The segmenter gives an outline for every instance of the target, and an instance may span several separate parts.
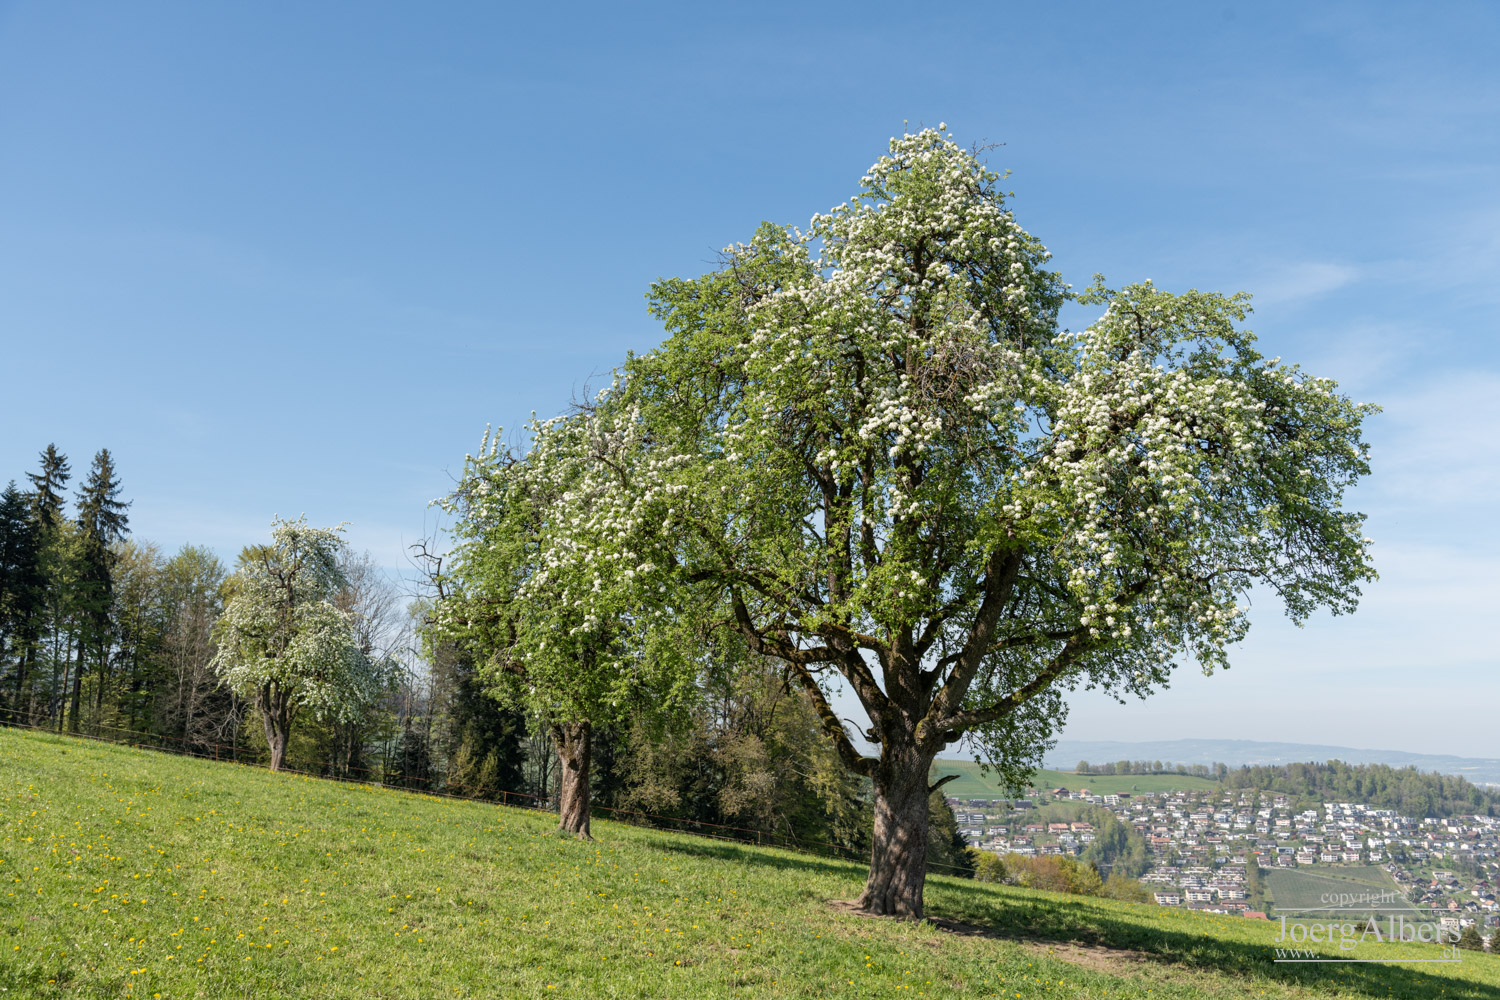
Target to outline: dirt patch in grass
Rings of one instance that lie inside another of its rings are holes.
[[[1046,943],[1038,941],[1022,941],[1021,945],[1029,951],[1097,971],[1112,974],[1127,974],[1139,968],[1153,958],[1149,955],[1135,950],[1094,945]]]

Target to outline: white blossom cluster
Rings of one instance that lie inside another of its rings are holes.
[[[231,689],[251,702],[270,684],[289,694],[295,707],[312,711],[319,718],[352,719],[378,696],[385,681],[381,669],[362,652],[352,617],[333,602],[336,595],[347,583],[337,561],[344,544],[337,529],[312,528],[302,520],[273,522],[272,543],[246,562],[232,579],[233,593],[215,627],[217,650],[211,666]]]
[[[448,579],[453,592],[434,611],[438,630],[491,653],[491,679],[497,694],[516,697],[544,718],[604,720],[645,689],[669,699],[674,680],[660,656],[644,655],[642,637],[661,602],[647,599],[663,590],[664,571],[634,548],[646,515],[669,493],[683,488],[661,484],[655,458],[642,458],[639,413],[610,408],[611,390],[604,391],[587,412],[529,423],[529,446],[523,456],[501,451],[488,432],[478,457],[469,456],[459,490],[437,502],[459,518],[454,531],[459,543]]]

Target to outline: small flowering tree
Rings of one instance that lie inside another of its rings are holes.
[[[459,488],[439,503],[457,518],[452,531],[456,544],[447,569],[436,574],[440,597],[432,617],[436,633],[478,653],[490,693],[502,702],[524,708],[547,726],[560,760],[559,831],[591,840],[590,762],[593,727],[618,720],[634,709],[664,710],[681,703],[692,691],[692,665],[680,646],[669,639],[674,627],[665,614],[664,585],[641,587],[650,577],[663,577],[622,544],[624,522],[596,521],[590,514],[599,494],[617,487],[619,455],[639,446],[631,437],[639,423],[610,418],[604,405],[568,416],[530,423],[531,444],[523,456],[503,449],[487,434],[478,456],[468,456]]]
[[[943,132],[931,129],[897,138],[861,181],[861,194],[800,230],[764,225],[751,242],[727,249],[723,268],[697,279],[658,282],[651,298],[671,337],[655,352],[630,360],[623,389],[650,445],[585,514],[596,525],[625,525],[634,557],[708,587],[753,651],[784,659],[815,703],[848,768],[874,780],[872,867],[860,903],[869,913],[921,916],[931,765],[938,752],[964,738],[1010,779],[1033,768],[1065,711],[1062,694],[1081,685],[1141,697],[1166,684],[1174,665],[1189,657],[1211,673],[1248,629],[1243,603],[1251,587],[1266,587],[1299,622],[1317,608],[1352,612],[1361,582],[1373,578],[1360,515],[1341,508],[1343,492],[1368,470],[1360,423],[1373,410],[1337,394],[1335,384],[1256,353],[1245,295],[1170,294],[1146,282],[1115,290],[1098,282],[1078,299],[1102,311],[1083,332],[1060,331],[1057,312],[1073,294],[1047,266],[1048,252],[1014,220],[992,172]],[[827,700],[835,679],[848,684],[868,715],[878,758],[859,753]]]
[[[338,561],[344,546],[338,530],[311,528],[300,518],[295,521],[273,520],[271,544],[247,548],[230,583],[232,594],[212,631],[217,651],[210,665],[228,687],[253,704],[262,720],[270,754],[270,770],[282,768],[291,727],[301,710],[311,710],[317,717],[351,721],[381,693],[384,671],[362,651],[353,617],[335,603],[347,583]]]

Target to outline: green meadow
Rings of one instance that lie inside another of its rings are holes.
[[[1373,914],[1383,918],[1398,914],[1409,920],[1419,918],[1418,910],[1408,903],[1402,890],[1386,872],[1377,866],[1348,866],[1292,869],[1262,868],[1261,876],[1267,890],[1267,898],[1277,915],[1297,915],[1315,919],[1336,916],[1340,918],[1360,918]]]
[[[1043,769],[1036,772],[1031,785],[1043,789],[1062,787],[1074,791],[1086,788],[1099,794],[1142,793],[1169,791],[1218,790],[1223,786],[1211,779],[1173,774],[1149,775],[1080,775],[1072,772]],[[934,763],[933,775],[957,774],[961,776],[943,787],[946,795],[959,798],[989,798],[1004,797],[1007,793],[1000,789],[995,775],[985,775],[979,765],[972,761],[939,760]]]
[[[1382,954],[1408,964],[1277,964],[1271,960],[1277,924],[932,877],[927,886],[928,921],[907,922],[859,917],[839,902],[858,895],[865,870],[854,864],[597,821],[595,843],[558,839],[548,814],[291,775],[0,728],[0,988],[11,997],[62,998],[673,997],[1215,998],[1500,997],[1500,956],[1466,953],[1457,964],[1432,963],[1438,946],[1412,944]]]

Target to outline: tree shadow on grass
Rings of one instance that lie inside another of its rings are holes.
[[[1328,994],[1426,998],[1442,995],[1500,1000],[1500,987],[1451,975],[1452,966],[1433,964],[1426,970],[1382,963],[1274,962],[1274,945],[1216,937],[1207,926],[1202,933],[1153,925],[1148,912],[1135,919],[1116,905],[1053,894],[1015,892],[945,879],[938,891],[928,895],[928,916],[937,924],[957,933],[1016,941],[1074,945],[1126,954],[1133,961],[1151,961],[1234,976],[1253,977]],[[1442,957],[1441,947],[1431,944],[1429,959]],[[1467,953],[1459,961],[1484,959]],[[1226,916],[1225,921],[1246,919]]]
[[[857,873],[866,862],[788,853],[773,853],[768,849],[726,841],[722,842],[709,840],[685,842],[674,841],[655,844],[664,851],[782,870],[806,871],[841,876]]]
[[[1273,945],[1214,937],[1206,926],[1203,933],[1153,926],[1149,906],[1142,906],[1138,918],[1114,903],[1086,898],[989,886],[955,878],[928,879],[927,916],[935,926],[960,936],[985,937],[1019,943],[1076,946],[1054,956],[1062,961],[1085,959],[1085,963],[1128,976],[1128,965],[1149,962],[1247,979],[1258,979],[1319,994],[1427,1000],[1433,996],[1500,1000],[1500,986],[1452,976],[1450,966],[1433,964],[1429,970],[1381,963],[1274,963]],[[783,871],[861,878],[862,862],[772,852],[731,842],[664,840],[655,846],[669,852]],[[1089,963],[1082,951],[1111,953],[1120,960]],[[1442,955],[1438,946],[1431,946],[1432,958]],[[1467,953],[1460,961],[1483,960]],[[818,895],[810,886],[805,895]]]

